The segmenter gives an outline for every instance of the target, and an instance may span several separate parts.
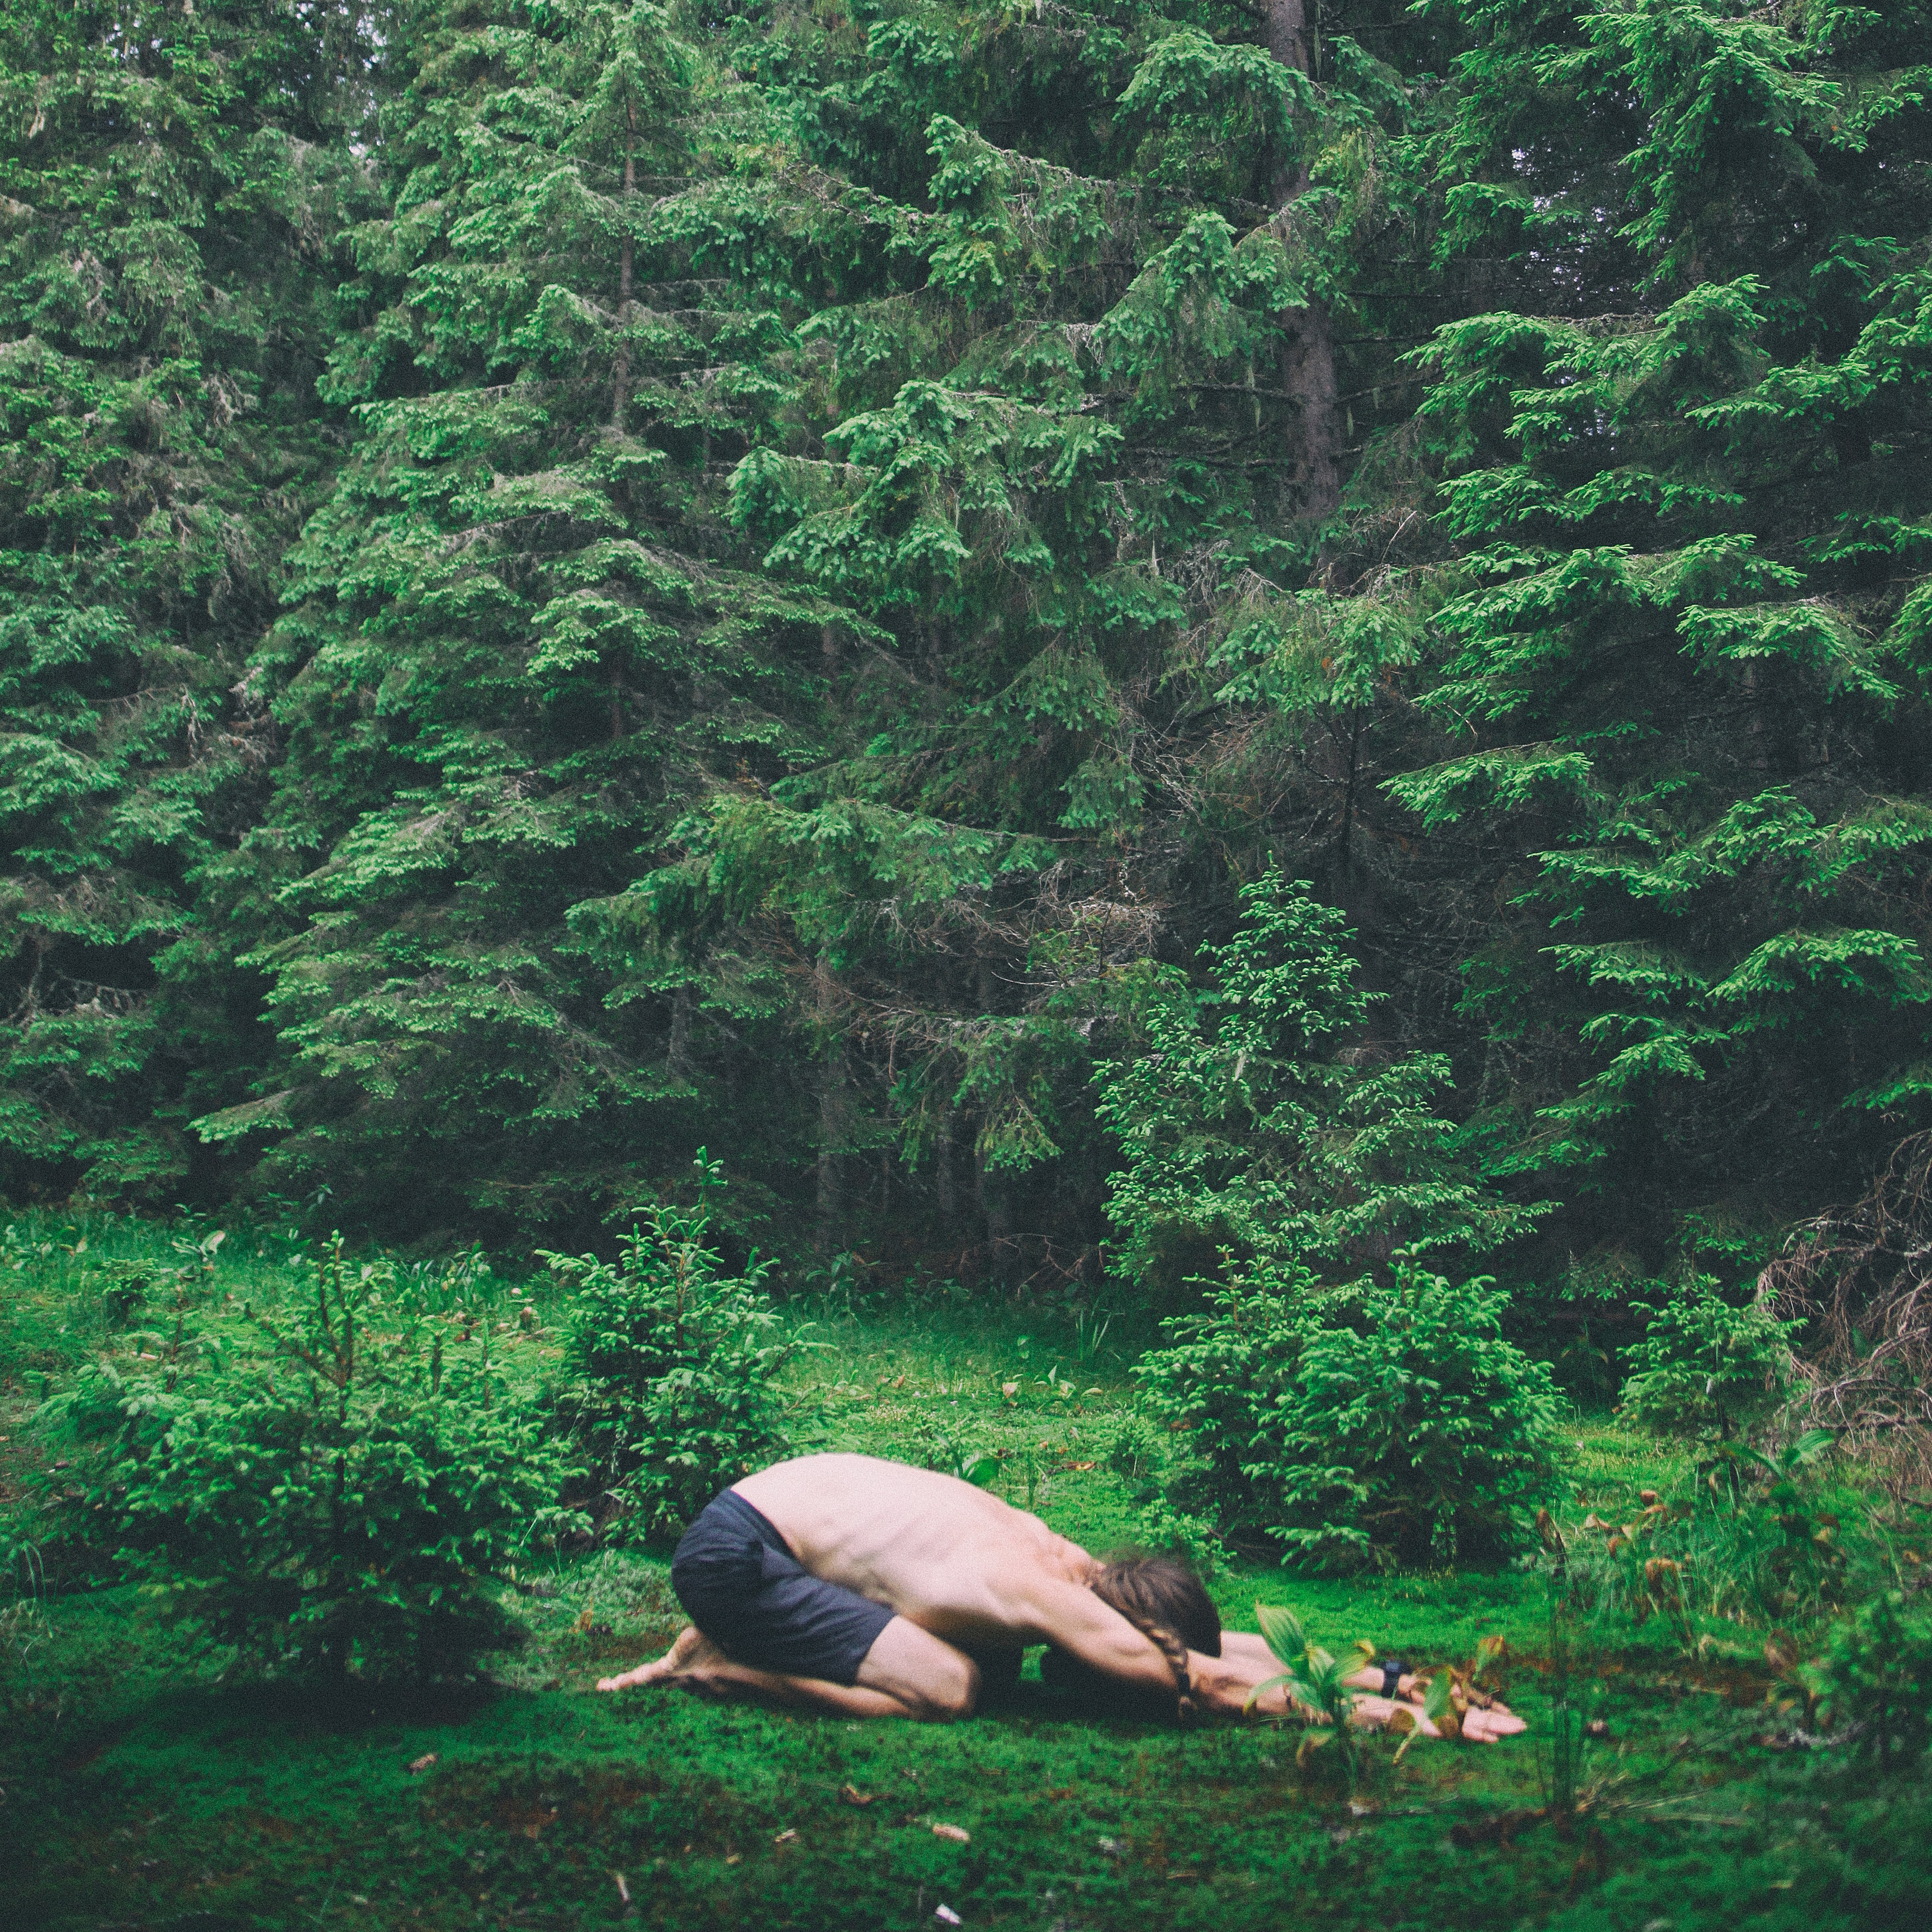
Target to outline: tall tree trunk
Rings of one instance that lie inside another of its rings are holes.
[[[627,124],[622,200],[623,228],[620,247],[620,280],[617,313],[619,336],[612,405],[612,427],[621,433],[624,428],[631,364],[628,331],[632,296],[634,269],[634,242],[631,224],[635,189],[636,107],[634,100],[626,103]]]
[[[673,997],[665,1069],[669,1078],[682,1084],[690,1082],[692,1070],[691,1048],[692,1000],[688,983],[679,986]]]
[[[819,1072],[818,1147],[815,1178],[816,1244],[821,1251],[829,1251],[837,1240],[842,1209],[840,1149],[844,1139],[846,1075],[845,1054],[842,1037],[827,1050]],[[835,982],[829,962],[821,955],[815,970],[817,1002],[820,1019],[829,1028],[834,1024]]]
[[[1340,500],[1344,435],[1336,373],[1333,321],[1325,306],[1312,302],[1298,316],[1282,359],[1282,386],[1297,404],[1296,434],[1301,453],[1298,478],[1305,515],[1324,518],[1336,508]],[[1308,21],[1305,0],[1266,0],[1262,39],[1268,50],[1280,64],[1312,76],[1315,68],[1316,31]],[[1309,184],[1308,169],[1299,162],[1281,169],[1273,186],[1277,221],[1286,225],[1288,210]]]
[[[974,1203],[983,1223],[990,1270],[997,1279],[1006,1280],[1010,1268],[1011,1214],[1005,1180],[998,1172],[990,1172],[976,1134],[974,1150]],[[999,1001],[1000,989],[993,962],[982,956],[976,963],[976,997],[982,1016],[992,1016]]]
[[[942,1220],[950,1228],[957,1222],[958,1212],[958,1190],[956,1167],[955,1111],[949,1101],[943,1108],[938,1124],[936,1151],[936,1175],[938,1208]]]
[[[1011,1247],[1012,1216],[1006,1184],[1002,1174],[989,1169],[984,1154],[976,1145],[974,1160],[976,1203],[985,1226],[989,1270],[997,1280],[1006,1280],[1012,1271],[1014,1258]]]

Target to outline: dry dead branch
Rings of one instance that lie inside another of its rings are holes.
[[[1932,1131],[1901,1141],[1862,1198],[1803,1225],[1760,1277],[1760,1290],[1784,1318],[1802,1318],[1808,1324],[1798,1365],[1804,1383],[1802,1400],[1814,1424],[1839,1431],[1846,1445],[1872,1456],[1904,1482],[1932,1482]]]

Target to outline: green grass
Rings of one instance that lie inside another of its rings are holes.
[[[598,1696],[596,1678],[663,1646],[677,1622],[662,1561],[605,1551],[517,1579],[532,1641],[476,1688],[404,1695],[222,1682],[123,1588],[76,1591],[16,1608],[0,1636],[0,1926],[14,1928],[560,1928],[628,1922],[684,1928],[932,1928],[943,1904],[969,1927],[1058,1928],[1545,1926],[1647,1932],[1747,1925],[1821,1931],[1928,1923],[1932,1886],[1918,1848],[1932,1814],[1921,1784],[1879,1788],[1828,1754],[1769,1750],[1760,1632],[1705,1618],[1699,1657],[1660,1627],[1606,1621],[1591,1633],[1592,1708],[1608,1726],[1582,1771],[1648,1774],[1592,1832],[1560,1840],[1546,1825],[1459,1850],[1450,1831],[1539,1802],[1551,1706],[1544,1581],[1526,1571],[1315,1581],[1246,1563],[1223,1563],[1211,1583],[1230,1624],[1252,1629],[1256,1596],[1296,1605],[1318,1639],[1464,1658],[1484,1635],[1508,1638],[1509,1691],[1533,1736],[1491,1749],[1371,1744],[1354,1801],[1297,1770],[1295,1731],[1262,1724],[1210,1724],[1186,1732],[1076,1714],[1034,1680],[1007,1706],[944,1730],[706,1706],[673,1693]],[[1135,1490],[1106,1465],[1130,1404],[1124,1348],[1088,1348],[1064,1325],[958,1313],[820,1320],[790,1384],[812,1443],[931,1461],[966,1451],[1000,1454],[1005,1493],[1091,1547],[1132,1539],[1142,1519]],[[0,1328],[0,1514],[44,1443],[26,1426],[28,1408],[88,1351],[134,1346],[99,1307],[88,1257],[134,1257],[166,1238],[131,1225],[22,1223]],[[1683,1479],[1678,1460],[1596,1418],[1579,1422],[1565,1520]],[[538,1383],[555,1360],[554,1332],[521,1334],[502,1282],[470,1296],[519,1378]],[[238,1304],[285,1280],[288,1243],[237,1236],[222,1252],[218,1280]]]

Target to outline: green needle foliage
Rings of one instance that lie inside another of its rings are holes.
[[[1818,1658],[1804,1673],[1809,1688],[1820,1697],[1826,1718],[1846,1727],[1860,1754],[1874,1759],[1881,1770],[1917,1762],[1932,1740],[1932,1709],[1926,1694],[1932,1678],[1932,1622],[1898,1589],[1881,1592],[1832,1628]]]
[[[1733,1301],[1792,1222],[1852,1198],[1932,1107],[1932,935],[1919,884],[1932,826],[1927,14],[1922,1],[1752,12],[1718,0],[1348,0],[976,10],[953,0],[863,0],[834,14],[778,1],[472,0],[452,8],[27,4],[0,25],[0,1186],[148,1202],[329,1191],[341,1217],[409,1239],[587,1247],[632,1203],[679,1194],[700,1143],[737,1175],[719,1238],[820,1279],[941,1279],[1088,1304],[1109,1285],[1158,1303],[1232,1266],[1307,1264],[1332,1285],[1433,1245],[1480,1256],[1606,1394],[1638,1324],[1630,1284],[1682,1279],[1718,1243]]]
[[[108,1523],[116,1563],[204,1640],[259,1668],[311,1675],[419,1678],[468,1672],[480,1654],[520,1640],[490,1586],[494,1578],[581,1522],[561,1504],[572,1462],[530,1405],[512,1396],[489,1356],[488,1327],[472,1346],[445,1349],[382,1304],[381,1270],[346,1268],[338,1244],[276,1307],[247,1324],[188,1324],[185,1302],[152,1371],[98,1361],[44,1408],[44,1424],[68,1427],[90,1450],[85,1486],[68,1498],[74,1536],[98,1546]]]
[[[1444,463],[1441,513],[1458,566],[1432,620],[1441,670],[1421,700],[1444,728],[1444,756],[1394,784],[1424,827],[1494,844],[1498,898],[1466,967],[1466,1009],[1520,1070],[1498,1086],[1510,1166],[1580,1171],[1615,1238],[1655,1249],[1673,1213],[1715,1200],[1748,1219],[1800,1193],[1850,1185],[1925,1107],[1928,935],[1916,888],[1931,836],[1924,586],[1931,334],[1924,256],[1923,9],[1820,8],[1776,19],[1708,4],[1476,7],[1444,166],[1461,246],[1538,254],[1540,298],[1454,321],[1418,356],[1431,381],[1420,416]]]
[[[326,387],[358,422],[356,450],[292,556],[284,617],[250,674],[289,735],[277,800],[233,858],[226,878],[283,1050],[266,1089],[201,1123],[208,1138],[275,1132],[271,1174],[326,1182],[364,1211],[568,1226],[608,1209],[621,1175],[658,1173],[653,1136],[666,1136],[682,1168],[718,1082],[704,1008],[757,1018],[756,990],[724,989],[594,906],[716,778],[799,755],[824,612],[739,570],[718,526],[724,472],[776,400],[760,366],[784,335],[764,292],[731,274],[737,242],[694,134],[703,113],[694,56],[655,7],[504,7],[409,14],[380,152],[392,206],[350,235],[359,275],[343,290],[355,322],[333,349]],[[424,1198],[423,1151],[434,1145],[438,1180]]]
[[[327,487],[334,448],[316,379],[334,343],[339,233],[364,196],[344,142],[367,110],[368,22],[353,10],[212,0],[197,11],[161,4],[57,5],[28,0],[0,18],[0,1172],[10,1190],[40,1184],[148,1198],[180,1189],[196,1154],[181,1130],[215,1070],[253,1059],[250,991],[235,981],[203,927],[197,872],[262,809],[274,730],[261,706],[232,694],[280,592],[282,556]]]
[[[1711,1277],[1694,1274],[1661,1304],[1634,1304],[1649,1316],[1643,1336],[1630,1352],[1631,1373],[1622,1392],[1624,1408],[1635,1420],[1660,1430],[1694,1436],[1708,1434],[1727,1442],[1744,1425],[1760,1420],[1783,1396],[1789,1385],[1792,1346],[1801,1324],[1781,1322],[1759,1300],[1736,1306],[1721,1296]]]
[[[1211,1294],[1207,1312],[1168,1322],[1169,1346],[1144,1355],[1136,1370],[1154,1415],[1186,1434],[1202,1462],[1208,1495],[1227,1520],[1279,1541],[1293,1562],[1317,1569],[1496,1561],[1528,1540],[1534,1511],[1556,1479],[1562,1406],[1547,1370],[1502,1335],[1506,1298],[1486,1277],[1460,1282],[1426,1271],[1406,1256],[1397,1256],[1390,1286],[1367,1282],[1348,1294],[1321,1292],[1305,1270],[1255,1274]]]
[[[593,1457],[605,1497],[622,1514],[624,1530],[642,1540],[672,1540],[721,1490],[788,1454],[785,1398],[776,1379],[806,1345],[795,1328],[784,1324],[763,1287],[772,1264],[754,1256],[742,1274],[732,1274],[707,1241],[716,1195],[724,1188],[722,1167],[700,1150],[697,1160],[700,1205],[691,1213],[668,1207],[648,1212],[622,1240],[615,1265],[590,1255],[544,1256],[572,1292],[565,1364],[573,1379],[560,1400],[564,1416]],[[958,1472],[977,1483],[993,1473],[974,1462]]]
[[[1090,1247],[1102,1232],[1086,1032],[1106,965],[1148,952],[1177,888],[1142,868],[1148,851],[1198,848],[1197,796],[1174,762],[1205,648],[1295,585],[1339,492],[1336,316],[1371,253],[1405,220],[1418,161],[1400,138],[1411,97],[1386,56],[1342,39],[1318,77],[1300,24],[1268,53],[1251,14],[1115,16],[1076,7],[1015,22],[938,6],[868,8],[842,33],[787,13],[734,26],[731,58],[778,110],[762,160],[824,266],[796,338],[814,372],[793,436],[752,449],[732,476],[732,514],[777,578],[836,599],[863,622],[828,641],[841,725],[828,758],[770,790],[714,796],[680,862],[644,887],[666,932],[748,923],[792,980],[803,1044],[818,1064],[820,1106],[812,1136],[820,1241],[877,1223],[893,1187],[883,1156],[896,1144],[916,1201],[946,1231],[970,1214],[996,1269],[1040,1259],[1042,1221]]]
[[[1450,1070],[1439,1056],[1387,1054],[1360,1041],[1373,998],[1358,989],[1342,915],[1272,871],[1242,891],[1243,922],[1226,945],[1203,950],[1211,983],[1197,994],[1178,968],[1154,967],[1133,990],[1149,1052],[1100,1068],[1098,1118],[1117,1138],[1130,1165],[1112,1177],[1108,1213],[1120,1232],[1114,1262],[1146,1290],[1212,1268],[1211,1257],[1274,1270],[1304,1258],[1345,1274],[1384,1259],[1399,1246],[1413,1252],[1450,1244],[1480,1252],[1523,1229],[1534,1217],[1497,1198],[1456,1155],[1454,1124],[1433,1111]]]

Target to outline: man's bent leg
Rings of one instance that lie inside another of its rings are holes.
[[[962,1652],[896,1616],[886,1625],[860,1666],[857,1683],[850,1687],[822,1679],[763,1670],[736,1661],[689,1626],[663,1657],[598,1684],[599,1690],[616,1690],[648,1684],[674,1685],[711,1700],[754,1702],[791,1708],[817,1708],[852,1718],[903,1718],[938,1722],[970,1714],[977,1700],[979,1667]]]
[[[859,1668],[857,1686],[884,1694],[901,1706],[907,1714],[926,1721],[945,1721],[970,1714],[977,1705],[981,1683],[980,1666],[965,1653],[903,1618],[896,1616],[882,1630]]]

